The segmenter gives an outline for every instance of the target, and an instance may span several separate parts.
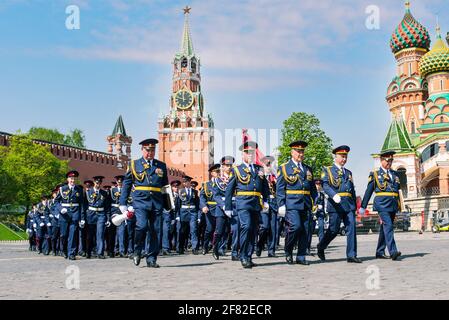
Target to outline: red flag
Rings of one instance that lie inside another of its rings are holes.
[[[261,159],[265,156],[264,155],[257,147],[255,161],[253,162],[258,165],[262,165],[261,161],[259,160]],[[248,130],[246,129],[242,129],[242,143],[244,143],[248,141],[252,141],[251,137],[248,134]]]

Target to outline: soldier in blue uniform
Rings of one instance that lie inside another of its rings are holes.
[[[266,156],[261,159],[264,170],[266,180],[267,180],[269,192],[269,212],[261,212],[259,218],[260,223],[259,226],[257,246],[256,250],[256,254],[258,257],[261,256],[262,251],[266,242],[268,241],[268,257],[274,257],[275,255],[276,244],[277,222],[278,221],[277,214],[278,207],[276,197],[276,176],[273,174],[271,166],[275,159],[271,156]]]
[[[35,207],[33,204],[32,210],[29,211],[26,217],[25,224],[26,228],[26,232],[28,236],[29,246],[29,251],[36,251],[35,233],[33,225],[35,224],[34,221],[34,211]]]
[[[121,214],[119,207],[120,206],[119,202],[123,184],[124,175],[119,175],[114,177],[116,181],[116,185],[110,189],[111,209],[111,217],[117,214]],[[129,221],[126,220],[120,224],[117,228],[117,236],[118,248],[119,256],[122,258],[126,256],[125,249],[125,242],[126,228]]]
[[[76,171],[71,171],[66,174],[67,180],[67,184],[61,187],[55,199],[55,201],[60,209],[59,223],[61,236],[63,253],[65,258],[69,257],[70,260],[76,260],[75,256],[77,247],[78,225],[80,221],[82,213],[84,200],[83,197],[83,190],[81,186],[75,184],[75,180],[80,174]]]
[[[50,222],[52,226],[52,232],[51,245],[52,251],[54,256],[58,256],[60,249],[59,242],[60,244],[60,235],[59,218],[60,210],[57,205],[58,204],[54,201],[58,193],[59,189],[60,186],[58,186],[52,191],[52,195],[48,205],[49,209],[49,214]]]
[[[226,188],[232,176],[232,167],[235,161],[234,157],[230,156],[224,156],[221,160],[221,175],[215,179],[212,190],[213,198],[217,205],[215,209],[216,224],[215,231],[215,239],[213,249],[213,256],[217,261],[220,256],[224,256],[228,238],[228,236],[231,240],[231,257],[232,261],[240,261],[239,256],[239,221],[235,203],[235,195],[231,198],[232,204],[232,212],[229,218],[225,213],[225,198]],[[225,231],[230,229],[230,233]]]
[[[218,176],[220,171],[220,164],[214,164],[208,170],[211,176],[211,180],[207,182],[204,182],[200,192],[200,209],[204,215],[206,222],[206,228],[204,237],[203,250],[203,255],[207,254],[210,249],[210,245],[216,225],[216,219],[215,210],[217,203],[213,198],[213,191],[215,180]]]
[[[48,198],[45,194],[41,198],[41,202],[36,205],[35,218],[38,242],[38,252],[40,255],[43,251],[45,255],[48,255],[50,251],[51,245],[52,230],[51,228],[52,226],[49,215],[50,213],[49,209],[47,205]]]
[[[109,258],[114,258],[115,256],[116,240],[116,226],[112,223],[111,218],[111,210],[110,210],[109,211],[109,222],[111,223],[107,223],[104,236],[106,247],[107,252]],[[111,192],[112,186],[108,185],[104,185],[102,190],[106,191],[107,196],[110,209],[112,208],[111,203],[112,201],[111,196]]]
[[[184,188],[179,190],[179,195],[176,200],[176,205],[177,219],[180,223],[178,239],[178,252],[182,254],[187,240],[188,240],[188,235],[187,231],[190,227],[190,236],[192,247],[192,252],[195,256],[198,252],[199,245],[198,238],[198,224],[201,218],[201,212],[199,209],[199,197],[197,191],[191,187],[191,182],[192,178],[188,176],[184,176],[183,179]]]
[[[348,146],[343,145],[338,147],[332,151],[335,156],[333,165],[328,167],[324,167],[322,175],[323,187],[325,193],[328,197],[327,207],[327,211],[329,215],[329,227],[326,231],[324,236],[317,246],[317,253],[319,258],[323,261],[325,260],[325,255],[324,251],[332,240],[339,234],[340,225],[342,220],[346,228],[347,244],[346,256],[349,263],[359,263],[363,262],[357,256],[356,229],[356,218],[355,214],[356,208],[356,198],[353,181],[352,172],[344,167],[347,161],[347,157],[350,150]]]
[[[106,190],[101,189],[101,185],[104,178],[103,176],[93,176],[94,186],[87,190],[84,203],[84,211],[83,218],[80,222],[80,225],[84,225],[87,221],[88,231],[86,258],[91,259],[92,251],[96,241],[96,253],[99,259],[105,259],[104,253],[105,247],[105,228],[111,225],[110,218],[110,208],[111,208],[109,195]],[[97,240],[94,242],[94,238]]]
[[[177,247],[172,245],[173,240],[175,237],[176,232],[175,231],[175,222],[176,224],[175,215],[175,208],[168,210],[164,209],[163,212],[162,240],[162,255],[168,255],[171,253],[171,249]],[[176,204],[176,199],[178,195],[178,188],[181,183],[178,179],[170,182],[170,185],[174,198]]]
[[[132,202],[135,212],[136,222],[134,252],[133,262],[137,267],[140,263],[142,250],[144,246],[145,238],[148,229],[150,233],[150,239],[149,252],[147,258],[147,267],[158,268],[157,259],[160,248],[158,237],[160,222],[164,201],[164,199],[161,188],[168,185],[168,175],[165,163],[154,158],[156,149],[157,139],[147,139],[140,142],[142,149],[142,156],[140,159],[131,161],[130,166],[123,183],[123,190],[120,197],[120,209],[123,214],[126,214],[128,207],[128,197],[132,195]],[[131,195],[131,189],[133,190]]]
[[[251,268],[257,265],[252,262],[252,255],[254,251],[255,237],[257,229],[260,211],[269,211],[268,198],[268,184],[262,167],[252,162],[255,160],[255,153],[258,147],[257,143],[252,141],[246,141],[239,149],[242,153],[243,163],[233,168],[233,173],[226,188],[225,197],[225,214],[230,218],[233,212],[232,199],[235,193],[236,208],[240,224],[240,257],[241,263],[244,268]]]
[[[397,172],[391,169],[392,164],[395,151],[386,151],[380,154],[381,166],[380,168],[370,173],[368,180],[368,185],[364,195],[359,213],[363,215],[370,199],[373,193],[375,194],[373,210],[378,212],[381,220],[378,243],[376,250],[376,258],[381,259],[388,259],[397,260],[401,253],[397,248],[394,238],[394,221],[396,213],[400,210],[399,194],[400,186],[400,180]],[[387,247],[391,257],[385,256],[385,248]]]
[[[78,248],[78,254],[82,257],[86,257],[87,239],[87,228],[85,228],[85,224],[83,223],[79,223],[79,236],[78,241],[79,239]],[[83,182],[84,188],[84,199],[86,199],[86,194],[87,190],[91,188],[94,184],[95,183],[91,180],[87,180]]]
[[[317,191],[317,196],[315,200],[315,205],[317,206],[317,210],[315,214],[315,222],[312,226],[312,230],[316,229],[316,224],[318,224],[318,238],[320,242],[323,239],[324,235],[324,222],[326,213],[325,212],[325,195],[322,188],[322,181],[321,179],[317,179],[315,180],[315,184]],[[309,236],[309,250],[311,246],[312,235],[313,231]]]
[[[277,199],[279,215],[284,216],[288,227],[284,248],[286,260],[288,264],[294,264],[293,255],[294,245],[298,246],[296,258],[296,264],[309,265],[305,258],[307,249],[309,214],[314,208],[313,200],[317,194],[313,178],[312,168],[303,163],[305,149],[309,143],[299,140],[294,142],[290,143],[291,153],[291,159],[286,163],[279,166],[277,180]]]

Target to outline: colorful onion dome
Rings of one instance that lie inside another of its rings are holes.
[[[446,44],[442,38],[439,27],[437,27],[437,39],[431,51],[425,54],[420,61],[419,66],[420,73],[423,78],[432,73],[439,72],[449,72],[449,49]]]
[[[390,40],[390,46],[392,50],[395,54],[401,50],[409,48],[420,48],[429,49],[431,40],[428,32],[426,28],[417,21],[413,16],[410,11],[410,4],[407,0],[406,7],[406,12],[403,19],[394,32]]]

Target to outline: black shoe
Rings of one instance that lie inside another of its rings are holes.
[[[115,258],[115,255],[111,253],[112,254],[108,254],[108,257],[111,258]]]
[[[319,258],[321,261],[325,261],[326,260],[324,250],[317,248],[317,254]]]
[[[236,256],[232,256],[231,260],[234,261],[240,261],[239,257]]]
[[[293,261],[292,255],[288,255],[285,257],[287,264],[293,265],[291,264],[294,264],[294,259]]]
[[[139,265],[141,260],[141,256],[137,254],[136,253],[133,257],[133,261],[135,266],[138,266]]]
[[[121,258],[125,258],[125,255],[123,253],[119,253],[119,257]]]
[[[134,256],[133,253],[129,253],[128,256],[128,258],[132,260]]]
[[[39,249],[38,254],[42,254],[42,250],[40,250]]]
[[[241,263],[243,267],[244,268],[246,268],[251,269],[252,267],[252,265],[249,261],[243,260],[242,259]]]
[[[57,256],[57,252],[55,251],[53,251],[53,256]]]
[[[86,257],[86,259],[91,259],[91,255],[89,254],[87,254]]]
[[[183,255],[185,253],[184,250],[178,250],[177,252],[179,255]]]
[[[350,257],[352,258],[347,258],[347,262],[350,263],[362,263],[362,260],[356,257]]]
[[[250,263],[251,267],[256,267],[259,265],[255,264],[252,260],[249,260],[249,265]]]
[[[199,253],[197,249],[193,249],[192,252],[193,255],[198,255]]]
[[[375,258],[378,259],[390,259],[390,257],[384,254],[380,255],[381,254],[376,254]]]
[[[165,249],[162,250],[162,255],[165,256],[169,255],[169,251]]]
[[[98,259],[105,259],[105,256],[103,254],[99,254],[101,255],[98,255]]]
[[[256,256],[259,257],[261,256],[262,250],[263,249],[257,248],[256,251]]]
[[[208,251],[210,250],[204,249],[202,251],[203,256],[204,255],[208,254]]]
[[[76,257],[74,255],[70,255],[69,258],[69,260],[76,260]]]
[[[391,255],[391,259],[394,261],[398,259],[399,256],[401,256],[401,252],[399,251],[396,252]]]
[[[80,251],[78,255],[82,257],[85,257],[86,255],[86,253],[82,251],[81,252]]]
[[[275,254],[273,253],[268,253],[268,257],[275,257]]]
[[[310,263],[308,261],[304,260],[296,260],[296,264],[304,265],[308,266],[306,265],[310,265]]]
[[[148,263],[147,261],[147,267],[154,268],[159,268],[160,266],[155,262],[150,262]]]
[[[63,257],[66,259],[68,259],[68,254],[64,253],[63,252]]]
[[[219,255],[218,251],[213,250],[212,253],[212,255],[215,260],[219,260]]]

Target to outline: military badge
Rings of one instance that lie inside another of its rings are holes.
[[[148,163],[144,163],[143,166],[145,170],[149,168],[149,164]]]
[[[156,174],[160,177],[163,177],[164,174],[162,169],[158,168],[155,170]]]

